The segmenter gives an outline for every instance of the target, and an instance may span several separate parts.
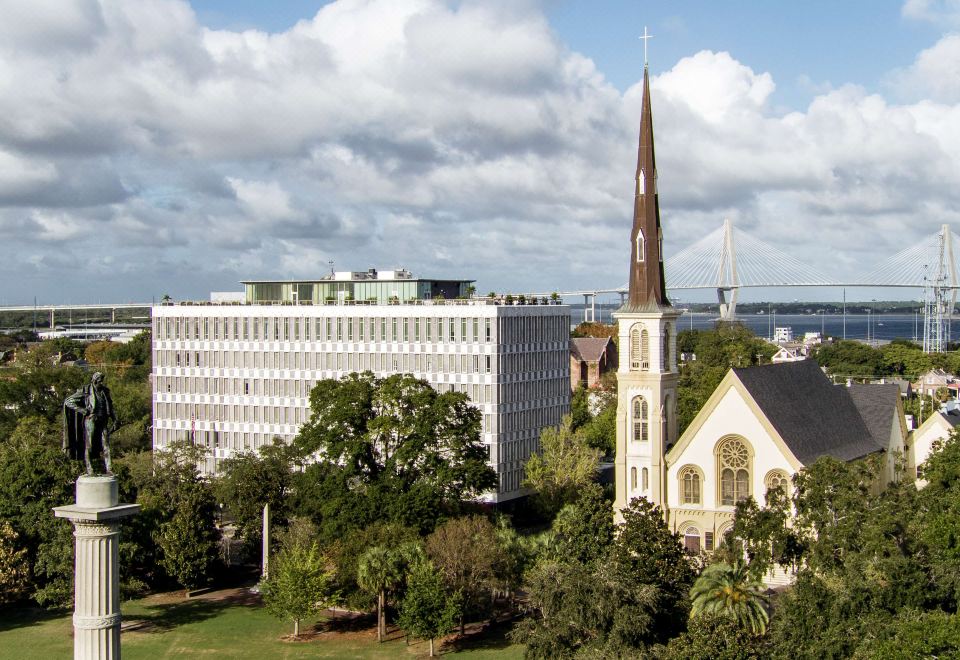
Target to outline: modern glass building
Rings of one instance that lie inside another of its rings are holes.
[[[328,304],[347,301],[371,303],[407,302],[417,300],[466,298],[469,294],[473,280],[443,280],[415,278],[408,270],[379,271],[371,269],[365,271],[347,271],[335,272],[316,280],[276,281],[272,280],[244,281],[247,304]]]

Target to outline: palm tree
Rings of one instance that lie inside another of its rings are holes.
[[[703,614],[715,614],[733,617],[742,626],[759,636],[765,632],[769,617],[765,607],[766,597],[763,593],[761,583],[750,575],[746,563],[739,559],[731,565],[721,562],[708,566],[697,579],[690,592],[692,601],[691,618]]]
[[[386,632],[385,611],[385,601],[387,592],[397,586],[404,579],[403,562],[398,560],[396,554],[384,546],[378,545],[369,548],[361,557],[358,564],[357,577],[358,586],[366,592],[377,596],[377,630],[378,642],[382,642]]]

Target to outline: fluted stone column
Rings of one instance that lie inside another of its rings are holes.
[[[118,504],[117,478],[110,476],[80,476],[76,486],[76,505],[55,507],[55,516],[68,519],[74,524],[75,555],[74,659],[79,660],[118,660],[120,656],[119,547],[119,530],[121,520],[138,512],[140,508],[137,504]]]

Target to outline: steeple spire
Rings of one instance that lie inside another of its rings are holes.
[[[631,235],[631,262],[627,308],[631,311],[649,310],[670,306],[666,293],[662,256],[662,233],[659,212],[652,118],[650,99],[648,66],[644,65],[644,73],[640,134],[637,167],[634,217]]]

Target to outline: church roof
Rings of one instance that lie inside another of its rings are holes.
[[[570,338],[570,350],[573,357],[580,361],[587,362],[598,362],[603,356],[612,340],[610,337],[598,338],[586,337],[588,338]]]
[[[890,435],[898,409],[897,404],[900,398],[900,388],[896,383],[887,384],[851,384],[847,390],[872,436],[874,442],[885,449],[889,444]]]
[[[834,386],[812,359],[802,361],[733,369],[735,374],[800,463],[808,465],[823,456],[830,456],[843,461],[850,461],[884,449],[887,443],[879,445],[862,417],[861,413],[847,389]],[[892,426],[887,426],[887,439]]]

